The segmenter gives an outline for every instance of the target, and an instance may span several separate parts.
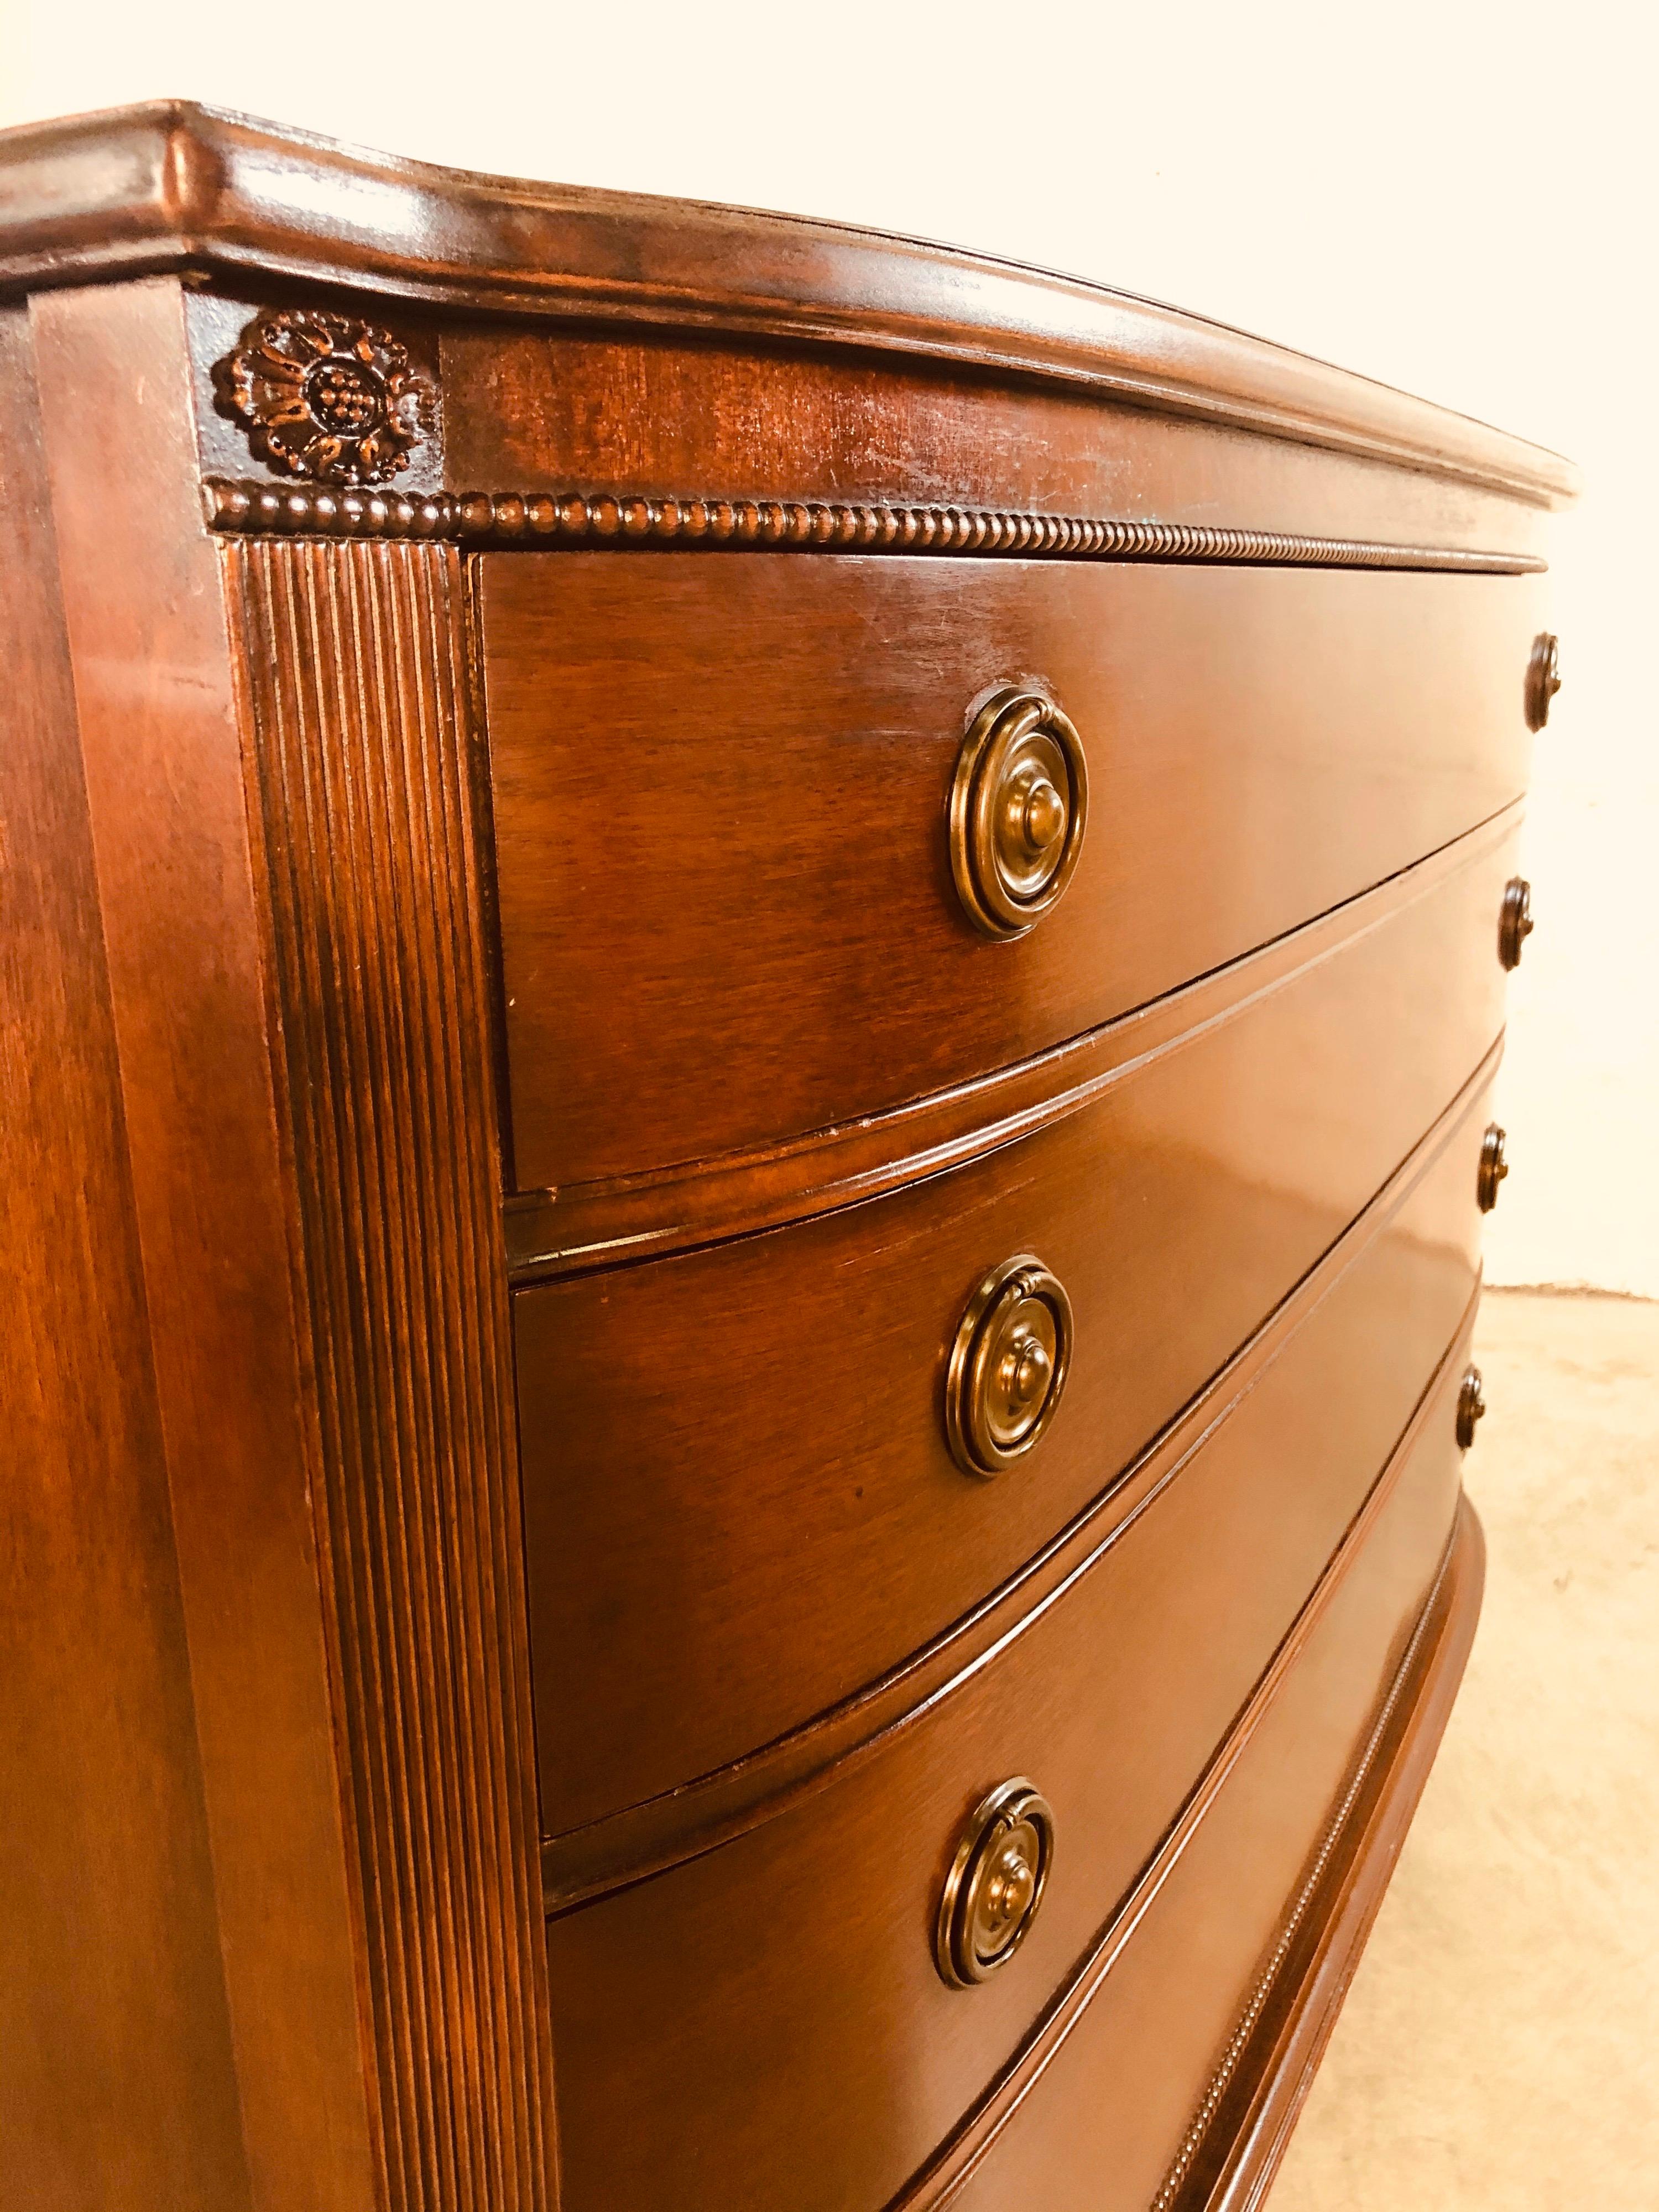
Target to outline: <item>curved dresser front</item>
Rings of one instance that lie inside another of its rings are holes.
[[[33,543],[2,610],[31,683],[9,774],[39,966],[68,980],[18,1000],[40,1095],[8,1136],[30,1190],[15,1235],[47,1311],[31,1371],[39,1488],[12,1621],[31,1697],[73,1730],[20,1736],[9,1781],[55,1814],[14,1849],[33,1887],[12,1934],[40,2069],[14,2117],[31,2200],[284,2212],[901,2212],[1242,2208],[1266,2189],[1424,1781],[1474,1630],[1482,1555],[1459,1474],[1484,1404],[1470,1359],[1480,1231],[1508,1167],[1492,1105],[1510,969],[1532,925],[1516,847],[1530,747],[1559,680],[1538,532],[1573,480],[1553,456],[1249,339],[1092,288],[825,226],[447,176],[174,105],[11,137],[2,455]],[[93,1565],[50,1468],[94,1464],[111,1575]],[[98,2047],[82,2120],[47,2119],[54,2052]],[[94,1839],[89,1808],[113,1779],[118,1849]]]

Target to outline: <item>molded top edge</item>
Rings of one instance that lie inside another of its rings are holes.
[[[1560,457],[1463,416],[1230,328],[1133,295],[991,257],[840,224],[650,196],[489,177],[386,156],[187,101],[163,101],[0,132],[0,289],[13,291],[185,270],[323,283],[489,315],[572,319],[857,345],[1063,380],[1140,404],[1441,474],[1551,507],[1576,496],[1579,472]]]

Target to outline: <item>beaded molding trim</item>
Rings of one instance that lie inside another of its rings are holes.
[[[534,547],[667,545],[729,550],[969,554],[1521,573],[1540,572],[1547,565],[1536,556],[1468,549],[1405,545],[1166,523],[958,508],[582,494],[448,493],[425,495],[305,489],[210,478],[202,486],[208,526],[234,534],[441,540]]]

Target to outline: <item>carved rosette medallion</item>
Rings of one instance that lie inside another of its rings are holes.
[[[253,453],[278,473],[349,487],[389,482],[401,471],[431,428],[432,388],[410,366],[405,348],[386,331],[347,316],[319,309],[268,313],[251,325],[236,351],[218,364],[216,377],[227,405],[245,427]]]

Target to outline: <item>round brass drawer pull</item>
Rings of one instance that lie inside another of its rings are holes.
[[[1561,688],[1558,637],[1552,634],[1541,633],[1534,640],[1525,683],[1525,712],[1528,726],[1535,732],[1541,730],[1547,722],[1552,701]]]
[[[1055,1412],[1068,1373],[1073,1326],[1071,1303],[1061,1284],[1034,1255],[1015,1255],[988,1273],[976,1287],[958,1326],[945,1376],[945,1425],[951,1454],[966,1473],[994,1477],[1034,1446],[1046,1431]]]
[[[962,744],[951,796],[949,822],[952,871],[962,903],[978,928],[994,939],[1011,939],[1024,935],[1059,901],[1075,871],[1087,820],[1087,768],[1082,744],[1072,722],[1046,694],[1011,685],[994,693],[976,714]]]
[[[1054,1855],[1054,1826],[1051,1808],[1030,1781],[1019,1776],[1003,1783],[981,1802],[963,1828],[940,1901],[935,1938],[936,1961],[942,1978],[952,1988],[968,1988],[984,1982],[1012,1958],[1033,1924],[1048,1882]]]
[[[1478,1201],[1482,1212],[1491,1212],[1497,1205],[1500,1184],[1509,1173],[1506,1154],[1506,1133],[1498,1123],[1489,1124],[1483,1136],[1478,1176]]]
[[[1480,1370],[1472,1365],[1466,1370],[1461,1383],[1456,1412],[1456,1441],[1461,1450],[1468,1451],[1474,1440],[1477,1425],[1487,1412]]]
[[[1499,954],[1503,968],[1512,971],[1519,963],[1524,942],[1534,928],[1529,883],[1517,875],[1509,880],[1504,890],[1499,920]]]

